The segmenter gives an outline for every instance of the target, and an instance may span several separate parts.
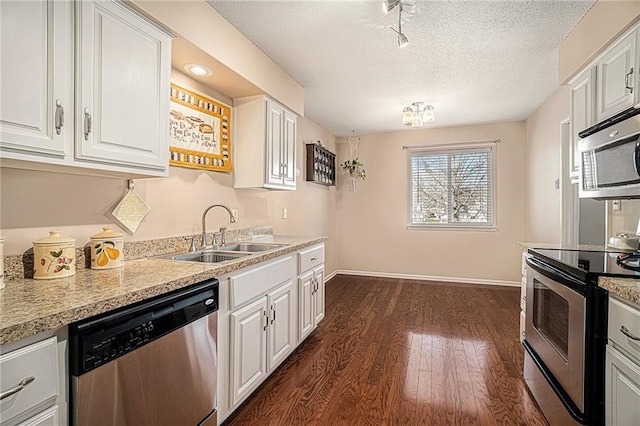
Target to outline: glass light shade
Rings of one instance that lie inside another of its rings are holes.
[[[203,65],[197,64],[188,64],[184,66],[184,69],[191,73],[201,76],[205,76],[212,75],[213,71],[209,68]]]
[[[422,127],[423,125],[423,121],[422,117],[418,114],[415,114],[412,123],[412,127],[417,128]]]
[[[409,107],[405,107],[403,111],[403,124],[412,124],[414,117],[414,115],[412,109]]]
[[[398,38],[398,44],[401,49],[409,44],[409,42],[407,38],[403,33],[399,33]]]
[[[433,122],[435,119],[435,112],[432,110],[434,109],[428,109],[424,111],[423,117],[423,121],[429,123],[429,122]]]

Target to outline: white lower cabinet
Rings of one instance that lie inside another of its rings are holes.
[[[25,425],[58,425],[58,407],[55,403],[60,395],[60,378],[58,356],[58,342],[56,337],[52,337],[0,355],[0,391],[4,395],[0,407],[0,418],[2,426]]]
[[[605,414],[606,424],[611,426],[624,425],[640,425],[640,306],[629,303],[610,295],[609,300],[608,327],[608,342],[606,351],[605,392]]]
[[[324,317],[324,266],[322,265],[304,273],[298,277],[299,311],[299,342],[304,339],[314,330],[317,325]]]
[[[231,368],[231,405],[238,403],[262,382],[264,378],[284,360],[294,347],[295,339],[293,317],[293,281],[289,280],[261,298],[244,307],[230,313],[231,335],[231,354],[230,358]]]
[[[608,345],[606,356],[606,383],[605,387],[606,399],[606,424],[614,426],[617,425],[636,425],[640,424],[640,366],[612,347]]]
[[[20,424],[18,426],[60,426],[59,413],[59,408],[56,404],[56,406],[50,408]]]

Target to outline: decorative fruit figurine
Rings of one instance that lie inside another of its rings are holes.
[[[91,269],[109,269],[123,266],[124,260],[122,255],[123,245],[123,234],[111,231],[111,227],[104,227],[102,233],[96,234],[91,236]]]

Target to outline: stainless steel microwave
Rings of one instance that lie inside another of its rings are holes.
[[[607,199],[619,199],[640,198],[640,104],[623,112],[580,133],[579,149],[581,158],[579,182],[579,198]]]

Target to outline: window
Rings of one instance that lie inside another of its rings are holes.
[[[469,149],[441,149],[437,151],[414,151],[409,153],[410,181],[410,209],[409,228],[470,227],[495,228],[494,163],[494,146]]]

